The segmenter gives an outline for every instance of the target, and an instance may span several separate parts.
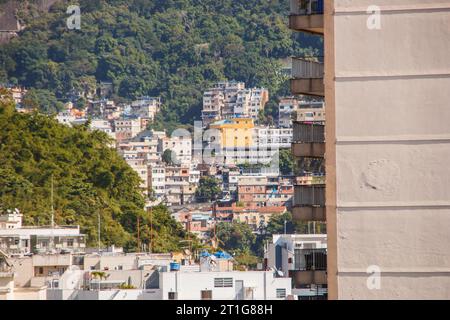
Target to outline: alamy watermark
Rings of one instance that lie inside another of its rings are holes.
[[[67,8],[66,13],[71,15],[67,18],[66,24],[68,29],[71,30],[80,30],[81,28],[81,10],[79,6],[77,5],[71,5]]]

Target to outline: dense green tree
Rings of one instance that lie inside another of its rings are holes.
[[[166,149],[163,153],[162,156],[162,161],[164,162],[168,165],[173,165],[176,161],[176,153],[174,152],[170,149]]]
[[[293,174],[294,168],[294,160],[292,152],[290,149],[281,149],[279,153],[279,165],[281,174],[285,175],[289,175]]]
[[[220,196],[221,192],[221,187],[220,189],[219,181],[213,177],[212,177],[204,176],[206,177],[201,177],[200,180],[199,185],[196,191],[195,195],[198,202],[210,202],[216,199]]]
[[[82,16],[80,30],[69,30],[66,26],[66,6],[63,1],[57,2],[47,14],[38,11],[35,2],[31,1],[18,12],[18,16],[27,27],[19,36],[0,48],[0,82],[18,83],[29,88],[48,90],[59,102],[74,99],[73,92],[90,93],[97,81],[111,81],[114,85],[113,98],[133,99],[141,95],[161,96],[163,101],[162,114],[157,118],[158,126],[174,128],[180,123],[189,124],[200,117],[203,90],[215,81],[228,79],[246,82],[248,86],[264,86],[270,90],[270,101],[261,121],[271,123],[276,117],[276,108],[279,97],[288,94],[287,76],[282,70],[282,61],[291,56],[321,55],[322,37],[290,32],[287,25],[289,1],[233,0],[210,1],[190,0],[80,0]],[[52,103],[38,105],[46,112],[52,112],[56,109]]]
[[[44,89],[30,89],[24,97],[23,102],[23,107],[30,109],[39,110],[48,114],[60,112],[63,109],[64,105],[61,101],[58,101],[54,93],[48,90]]]
[[[217,238],[218,239],[220,248],[226,251],[236,254],[245,252],[249,252],[255,242],[256,238],[251,229],[249,225],[245,223],[235,222],[230,223],[228,222],[218,223],[216,230]]]
[[[110,138],[100,131],[90,132],[87,125],[73,128],[59,124],[54,118],[36,112],[29,114],[16,113],[13,101],[5,89],[0,91],[0,210],[4,210],[18,208],[24,215],[24,223],[31,225],[50,224],[50,199],[52,180],[54,187],[55,222],[60,225],[77,224],[81,226],[81,231],[88,235],[88,244],[95,244],[98,238],[97,225],[99,216],[101,223],[101,242],[105,245],[114,244],[132,250],[136,250],[137,220],[141,218],[141,241],[148,244],[153,238],[153,252],[173,251],[180,249],[180,241],[187,236],[181,225],[171,217],[166,207],[162,206],[154,208],[151,215],[143,210],[145,202],[139,186],[140,182],[139,177],[118,154],[115,149],[109,148]],[[153,233],[149,230],[152,223]]]

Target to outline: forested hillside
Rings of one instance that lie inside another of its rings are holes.
[[[139,189],[139,177],[114,150],[108,147],[109,138],[102,132],[91,132],[85,127],[71,128],[57,123],[57,121],[41,114],[22,114],[15,112],[13,102],[7,96],[7,91],[0,91],[0,210],[19,208],[24,215],[25,223],[31,225],[49,225],[51,215],[51,181],[53,175],[54,187],[55,222],[60,225],[79,224],[88,237],[89,244],[96,243],[98,237],[97,230],[98,214],[101,219],[101,240],[103,244],[114,244],[132,250],[136,247],[137,217],[140,218],[140,235],[143,242],[148,244],[150,240],[150,215],[143,210],[144,201]],[[166,208],[161,206],[154,209],[152,218],[154,251],[177,250],[181,239],[186,237],[182,227],[171,218]]]
[[[141,95],[162,96],[165,108],[158,122],[166,124],[189,123],[200,114],[202,91],[213,82],[226,79],[244,81],[250,86],[263,86],[269,88],[272,98],[269,110],[274,107],[277,97],[288,93],[287,77],[282,74],[280,60],[293,55],[313,54],[311,47],[320,47],[320,39],[291,33],[287,27],[287,20],[289,1],[279,0],[88,0],[81,2],[81,30],[69,30],[66,26],[67,1],[60,1],[51,8],[49,13],[38,13],[32,10],[21,12],[21,18],[27,27],[19,36],[7,45],[0,47],[0,83],[14,83],[38,89],[34,95],[45,101],[46,112],[61,106],[55,101],[67,101],[71,92],[92,88],[99,81],[110,81],[114,83],[115,98],[132,99]]]

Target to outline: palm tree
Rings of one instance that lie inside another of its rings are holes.
[[[101,280],[106,280],[110,275],[105,272],[101,271],[94,271],[92,272],[91,273],[91,277],[95,279],[99,279],[99,281],[98,290],[100,291]]]

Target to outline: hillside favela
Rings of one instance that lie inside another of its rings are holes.
[[[0,0],[0,300],[284,300],[287,305],[305,303],[298,300],[450,300],[450,165],[450,0],[223,0],[219,1],[195,0]],[[264,305],[266,314],[272,311],[270,304]]]

